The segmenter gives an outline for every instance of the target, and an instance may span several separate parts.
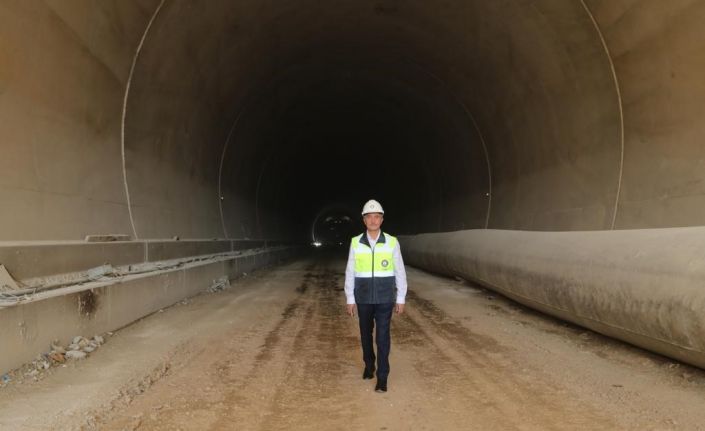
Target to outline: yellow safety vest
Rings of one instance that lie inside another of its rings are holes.
[[[396,302],[396,287],[394,269],[393,250],[397,243],[397,238],[385,233],[381,232],[374,247],[370,247],[366,232],[351,239],[351,247],[354,251],[355,263],[355,287],[354,291],[356,302],[365,304],[392,303]]]

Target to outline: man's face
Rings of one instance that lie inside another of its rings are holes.
[[[373,232],[379,230],[382,224],[383,220],[383,215],[380,213],[368,213],[363,216],[363,221],[365,225],[368,230]]]

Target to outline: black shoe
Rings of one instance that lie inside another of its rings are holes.
[[[365,368],[363,372],[363,379],[372,379],[374,376],[374,369],[371,369]]]
[[[382,380],[383,379],[378,379],[375,388],[375,392],[382,393],[388,392],[387,391],[387,383],[386,379]]]

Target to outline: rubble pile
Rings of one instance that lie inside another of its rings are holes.
[[[83,359],[90,353],[96,350],[99,346],[103,344],[105,340],[102,336],[98,335],[89,340],[79,335],[73,338],[72,342],[68,347],[64,348],[61,346],[52,344],[52,350],[49,355],[54,354],[59,358],[62,354],[64,358],[75,359]]]
[[[0,377],[0,388],[6,385],[13,381],[23,381],[27,379],[31,379],[37,381],[44,377],[46,373],[53,367],[60,366],[66,367],[67,362],[73,360],[80,360],[85,358],[105,343],[105,337],[100,335],[96,335],[91,339],[81,336],[74,337],[68,346],[63,347],[57,339],[51,343],[49,352],[38,355],[33,362],[26,364],[22,367],[6,374]]]
[[[227,276],[223,276],[218,279],[214,280],[210,287],[206,290],[209,292],[214,293],[216,292],[225,290],[230,288],[231,286],[229,278]]]

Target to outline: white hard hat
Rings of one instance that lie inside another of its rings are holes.
[[[364,215],[370,213],[379,213],[384,214],[384,211],[380,203],[375,200],[370,200],[365,203],[365,204],[362,211],[362,215]]]

